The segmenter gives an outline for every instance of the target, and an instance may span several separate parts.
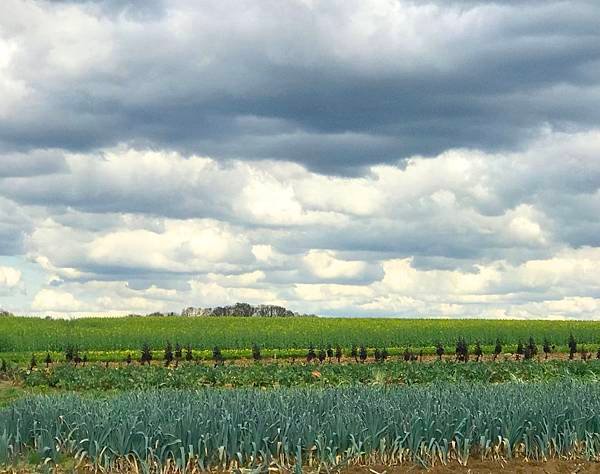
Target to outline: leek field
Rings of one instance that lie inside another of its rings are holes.
[[[596,460],[600,454],[600,397],[597,386],[570,382],[558,384],[519,384],[489,385],[437,384],[426,386],[384,388],[360,387],[323,389],[282,389],[275,391],[238,390],[170,391],[133,392],[101,400],[72,395],[35,397],[20,401],[0,413],[0,463],[9,464],[24,456],[45,461],[47,466],[72,458],[72,468],[87,468],[98,472],[194,472],[216,469],[235,472],[241,468],[252,468],[252,472],[295,471],[331,472],[355,464],[415,465],[425,468],[438,464],[468,465],[470,459],[504,462],[514,459],[541,460],[560,458]]]

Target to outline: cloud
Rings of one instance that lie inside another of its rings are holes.
[[[67,292],[63,291],[48,289],[41,289],[35,296],[31,305],[32,309],[39,312],[64,312],[68,313],[81,310],[83,306],[81,302],[75,299],[73,295]]]
[[[331,177],[318,174],[293,163],[232,161],[226,164],[208,157],[184,156],[176,152],[141,150],[120,147],[89,154],[63,153],[64,166],[54,171],[1,178],[7,238],[24,235],[23,252],[46,273],[48,289],[69,291],[84,307],[109,312],[137,311],[153,306],[170,310],[206,301],[222,305],[234,299],[285,303],[296,310],[340,314],[456,314],[531,315],[546,301],[555,303],[566,298],[598,298],[597,288],[591,283],[596,276],[597,214],[600,210],[600,171],[596,169],[596,153],[600,148],[599,132],[548,135],[531,144],[526,153],[486,153],[474,150],[450,150],[433,157],[410,157],[405,166],[375,165],[362,176]],[[125,282],[132,291],[175,290],[176,296],[150,298],[148,294],[115,294],[116,290],[89,286],[92,281]]]
[[[200,5],[192,1],[150,2],[142,8],[127,1],[95,2],[32,2],[6,0],[0,9],[2,19],[0,86],[9,99],[0,111],[12,120],[0,122],[0,140],[8,149],[59,148],[85,152],[124,143],[181,151],[224,159],[267,159],[299,162],[313,170],[334,174],[352,174],[375,163],[393,163],[415,154],[435,155],[447,149],[466,147],[489,151],[521,148],[545,130],[587,130],[598,123],[598,34],[595,22],[600,7],[592,2],[415,2],[382,0],[331,2],[239,2],[234,10],[214,0]]]
[[[597,309],[600,236],[600,166],[599,5],[590,1],[386,1],[239,1],[234,9],[222,2],[165,1],[93,0],[38,1],[6,0],[0,3],[0,218],[0,254],[3,267],[20,272],[19,282],[0,276],[3,297],[23,312],[123,314],[243,301],[281,303],[297,311],[333,314],[591,318]]]
[[[227,270],[232,265],[242,265],[253,262],[255,258],[247,238],[242,235],[235,235],[226,225],[207,220],[187,220],[183,221],[163,220],[157,229],[137,228],[128,229],[123,227],[123,222],[130,220],[125,216],[116,222],[122,226],[114,228],[107,227],[102,233],[64,225],[47,218],[30,236],[28,244],[30,256],[47,269],[56,272],[61,267],[63,277],[79,278],[86,272],[145,272],[149,271],[182,273],[211,271],[216,269]],[[78,267],[82,272],[72,270]]]
[[[349,279],[364,278],[364,276],[369,270],[367,262],[342,260],[335,257],[335,253],[330,251],[311,250],[303,258],[304,263],[312,274],[323,280]]]
[[[11,289],[17,287],[21,281],[21,277],[22,275],[20,271],[14,268],[10,267],[0,266],[0,290]]]

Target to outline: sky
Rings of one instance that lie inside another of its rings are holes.
[[[1,0],[0,5],[0,307],[21,315],[119,315],[248,302],[282,305],[299,312],[336,316],[472,317],[552,319],[594,319],[600,315],[600,2],[593,0],[442,0],[421,1],[385,0],[145,0]]]

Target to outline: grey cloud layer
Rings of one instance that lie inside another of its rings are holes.
[[[557,130],[586,129],[598,123],[600,40],[596,21],[600,16],[600,6],[594,2],[484,2],[424,3],[370,1],[318,2],[236,2],[236,9],[222,2],[155,1],[139,11],[126,1],[37,3],[9,0],[3,3],[3,40],[16,46],[9,56],[9,79],[22,87],[22,100],[11,107],[19,113],[0,123],[0,138],[6,147],[21,149],[52,147],[86,151],[126,142],[144,146],[156,146],[221,158],[290,160],[327,173],[347,174],[374,163],[394,162],[415,154],[434,155],[448,148],[469,147],[491,150],[519,148],[548,127]]]
[[[311,0],[222,2],[182,0],[75,0],[49,1],[3,0],[0,6],[0,292],[19,313],[68,313],[176,310],[187,304],[214,305],[239,301],[280,303],[299,311],[336,314],[593,318],[600,314],[600,125],[600,3],[593,1],[465,1]]]

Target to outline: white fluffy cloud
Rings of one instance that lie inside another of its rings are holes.
[[[83,304],[75,298],[72,294],[65,291],[50,289],[41,289],[35,296],[31,304],[32,311],[40,312],[45,312],[50,313],[61,312],[68,313],[80,311],[84,308]]]
[[[326,280],[343,278],[356,278],[367,271],[367,263],[359,261],[347,261],[336,258],[334,253],[330,251],[311,250],[303,259],[306,265],[312,274],[321,279]]]
[[[599,298],[600,196],[600,100],[597,20],[600,6],[588,1],[526,0],[522,2],[370,0],[324,1],[240,0],[233,9],[220,1],[163,0],[102,2],[3,0],[0,4],[0,288],[1,305],[20,313],[114,314],[176,310],[188,305],[228,304],[237,300],[283,304],[298,311],[331,314],[591,318],[597,315]]]
[[[21,272],[15,268],[9,267],[0,266],[0,290],[5,289],[9,289],[16,288],[19,284],[21,280]]]
[[[550,135],[534,143],[526,153],[489,154],[467,150],[449,151],[435,157],[412,157],[405,167],[374,165],[363,177],[326,177],[287,162],[229,162],[226,166],[208,158],[119,147],[97,154],[64,154],[64,168],[2,177],[4,199],[27,221],[23,252],[47,274],[47,285],[21,311],[107,312],[113,313],[180,310],[182,306],[225,304],[239,300],[284,304],[298,311],[333,314],[484,315],[496,317],[593,317],[600,291],[597,214],[600,210],[600,173],[592,150],[600,150],[600,133]],[[15,287],[19,270],[3,270],[2,285]],[[545,161],[556,145],[569,159]],[[566,230],[571,226],[580,231],[575,234]]]

